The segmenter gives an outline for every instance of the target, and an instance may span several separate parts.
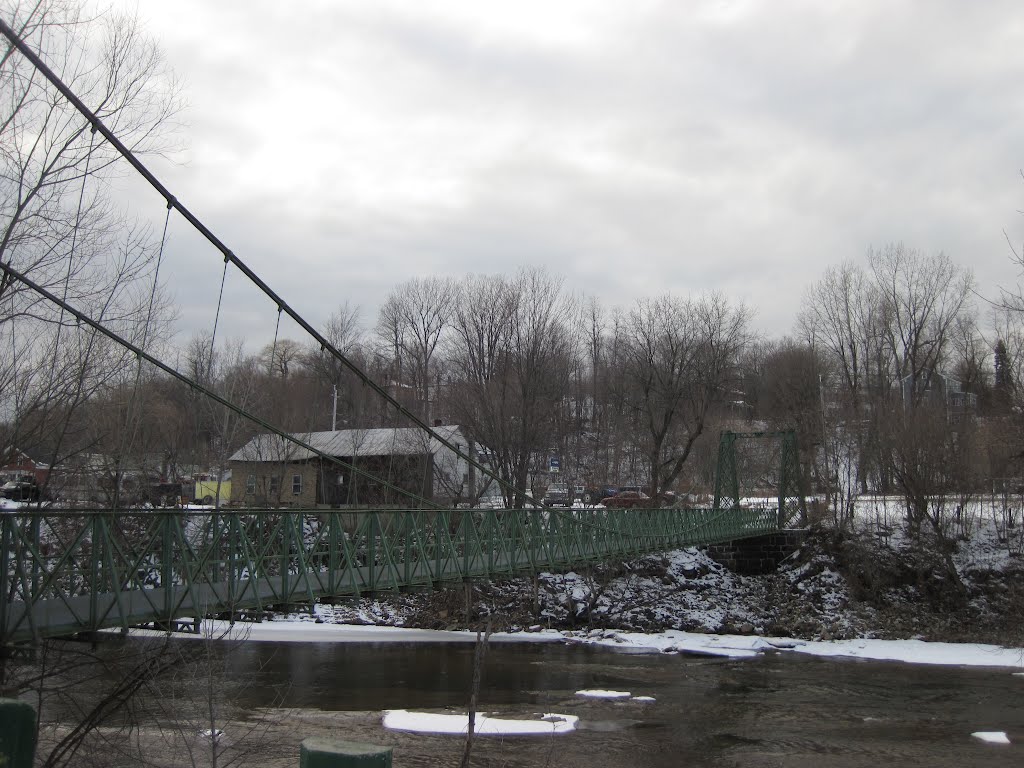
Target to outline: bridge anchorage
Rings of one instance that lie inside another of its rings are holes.
[[[87,510],[35,509],[0,514],[0,589],[7,598],[0,606],[0,643],[7,646],[57,636],[146,625],[170,629],[206,616],[260,612],[274,606],[305,604],[378,592],[568,568],[681,547],[707,545],[769,534],[791,523],[801,506],[793,433],[743,435],[722,434],[715,506],[708,508],[619,509],[588,507],[564,509],[353,509]],[[761,487],[761,497],[741,496],[740,488]]]

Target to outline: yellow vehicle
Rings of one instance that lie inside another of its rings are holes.
[[[225,506],[229,503],[231,496],[231,474],[227,471],[218,482],[216,474],[200,474],[195,476],[194,503],[209,506]]]

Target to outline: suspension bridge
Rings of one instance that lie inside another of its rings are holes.
[[[153,510],[133,511],[36,509],[0,515],[0,591],[6,598],[0,605],[0,646],[108,628],[147,625],[172,629],[181,621],[362,595],[568,568],[677,548],[712,544],[768,534],[787,526],[800,512],[801,497],[795,492],[796,450],[793,434],[740,436],[727,432],[721,439],[715,502],[710,508],[613,509],[599,506],[564,509],[392,509]],[[781,440],[779,493],[774,506],[742,504],[736,443],[750,437]]]
[[[444,584],[566,568],[687,546],[705,545],[767,534],[788,525],[802,505],[794,435],[724,435],[720,448],[714,503],[706,508],[607,509],[602,507],[497,509],[449,508],[349,460],[326,452],[236,400],[202,377],[181,370],[152,350],[148,322],[172,213],[209,243],[223,262],[220,295],[209,344],[212,355],[228,269],[239,274],[265,296],[278,321],[285,315],[326,355],[390,408],[396,422],[414,426],[502,488],[510,499],[524,495],[458,444],[441,435],[361,369],[277,293],[168,190],[144,164],[2,20],[0,31],[56,92],[78,111],[91,150],[95,141],[104,141],[162,198],[166,214],[144,331],[132,337],[73,300],[68,293],[16,266],[13,249],[0,262],[4,286],[16,286],[59,314],[58,327],[91,335],[115,346],[137,361],[136,389],[144,367],[183,385],[208,402],[303,451],[302,456],[372,480],[408,501],[385,508],[229,509],[139,509],[117,502],[105,509],[74,509],[55,506],[3,510],[0,524],[0,648],[79,633],[147,625],[168,629],[210,615],[234,615],[393,590],[433,588]],[[744,505],[740,477],[756,474],[744,466],[736,445],[772,440],[775,504],[755,507]],[[78,216],[89,173],[82,173]],[[72,274],[73,239],[66,270]],[[137,408],[133,391],[127,409]]]

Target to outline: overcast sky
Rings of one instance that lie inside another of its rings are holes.
[[[1004,233],[1024,241],[1024,97],[1024,6],[1018,0],[992,1],[647,1],[320,0],[301,4],[255,0],[138,0],[138,13],[186,84],[182,137],[188,148],[171,162],[150,161],[172,191],[287,300],[318,325],[343,301],[362,308],[364,323],[372,326],[379,302],[394,285],[412,276],[513,272],[520,266],[545,265],[580,292],[626,307],[639,296],[718,290],[756,310],[756,327],[773,336],[790,332],[803,290],[829,266],[897,240],[930,253],[941,250],[973,269],[983,294],[1017,279]],[[185,327],[210,326],[222,262],[186,232],[180,220],[172,226],[168,262]],[[229,334],[273,335],[274,308],[244,299],[237,274],[228,279],[224,324]]]

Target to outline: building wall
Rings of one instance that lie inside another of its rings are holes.
[[[237,506],[287,506],[309,508],[332,505],[329,500],[318,498],[317,485],[320,480],[319,462],[246,462],[232,461],[231,504]],[[373,475],[390,476],[391,482],[418,495],[430,497],[432,493],[432,456],[412,457],[366,457],[356,460],[360,468]],[[395,492],[383,489],[372,479],[354,474],[330,463],[324,479],[326,483],[336,483],[338,473],[343,475],[342,492],[334,506],[345,506],[354,502],[361,506],[415,506],[412,502],[397,496]],[[293,479],[299,475],[301,488],[299,494],[293,493]]]
[[[40,486],[44,486],[48,480],[50,471],[48,466],[39,464],[29,457],[17,451],[11,450],[5,458],[5,463],[0,468],[0,476],[6,476],[8,479],[27,474],[33,475]]]
[[[311,508],[316,507],[316,493],[317,471],[315,465],[307,463],[232,462],[231,504],[241,506],[289,506]],[[296,475],[299,479],[299,493],[295,493],[293,487]]]
[[[343,461],[361,470],[362,474],[349,467],[329,463],[324,466],[324,489],[317,499],[320,504],[335,506],[404,507],[416,506],[415,501],[401,492],[387,487],[376,478],[386,479],[389,484],[416,496],[431,498],[433,494],[433,457],[430,453],[422,455],[342,457]]]

